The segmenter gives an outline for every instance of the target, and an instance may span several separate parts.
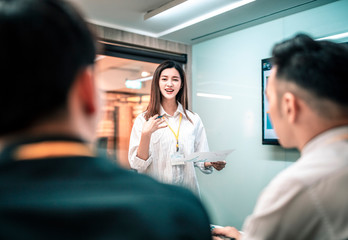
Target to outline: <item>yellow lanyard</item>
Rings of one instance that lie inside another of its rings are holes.
[[[61,141],[46,141],[48,142],[34,143],[28,144],[21,146],[15,151],[14,156],[15,160],[23,160],[38,159],[54,157],[82,156],[86,156],[90,157],[95,156],[93,152],[89,147],[82,143],[75,142]]]
[[[179,150],[179,146],[178,142],[179,138],[179,132],[182,118],[182,114],[180,112],[179,125],[177,133],[177,135],[166,120],[168,126],[174,135],[176,140],[176,149],[177,153]]]

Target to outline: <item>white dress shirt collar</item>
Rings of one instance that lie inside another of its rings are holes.
[[[177,102],[178,106],[177,109],[173,115],[173,117],[174,117],[180,114],[181,113],[184,117],[185,115],[183,109],[183,107],[181,103],[179,102]],[[160,108],[160,115],[166,115],[168,117],[172,116],[168,114],[161,105]]]
[[[332,142],[348,139],[348,126],[340,126],[342,127],[338,127],[331,129],[330,129],[318,135],[309,141],[304,147],[301,154],[303,155],[311,152],[318,148],[331,143]]]

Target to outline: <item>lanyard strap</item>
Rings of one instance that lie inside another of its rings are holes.
[[[86,145],[82,143],[65,141],[48,141],[46,142],[34,143],[23,145],[19,147],[14,151],[13,156],[16,160],[23,160],[38,159],[54,157],[82,156],[86,156],[90,157],[95,156],[92,150]]]
[[[179,132],[182,118],[182,114],[180,112],[179,125],[177,132],[177,135],[166,120],[168,126],[174,135],[176,140],[176,149],[177,153],[179,150],[179,146],[178,142],[179,138]]]

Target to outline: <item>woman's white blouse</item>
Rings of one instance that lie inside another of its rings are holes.
[[[176,139],[169,127],[160,129],[154,132],[151,137],[149,149],[149,158],[145,160],[136,156],[141,136],[142,129],[145,122],[144,113],[141,113],[136,119],[133,126],[130,139],[129,152],[128,156],[131,167],[141,173],[147,174],[164,183],[172,183],[172,173],[171,156],[176,150]],[[179,134],[179,147],[183,152],[185,157],[194,152],[208,152],[209,150],[208,144],[204,127],[200,118],[197,114],[187,111],[186,112],[189,117],[192,121],[192,124],[185,116],[182,105],[178,102],[178,107],[173,116],[167,114],[161,106],[160,114],[165,116],[169,124],[176,134],[178,129],[180,113],[182,113],[182,119]],[[203,173],[209,174],[213,171],[212,167],[206,168],[204,167],[204,163],[186,163],[184,167],[184,180],[183,185],[199,195],[199,190],[194,166],[198,167]]]

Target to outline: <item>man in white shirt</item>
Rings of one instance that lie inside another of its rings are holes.
[[[300,34],[275,46],[272,53],[273,67],[266,91],[269,102],[269,111],[281,145],[286,148],[297,148],[301,153],[301,157],[297,162],[277,176],[264,190],[259,199],[252,215],[248,217],[243,227],[243,237],[234,227],[217,228],[213,230],[213,234],[243,239],[348,239],[348,120],[348,45],[339,44],[326,41],[315,41],[306,35]]]

